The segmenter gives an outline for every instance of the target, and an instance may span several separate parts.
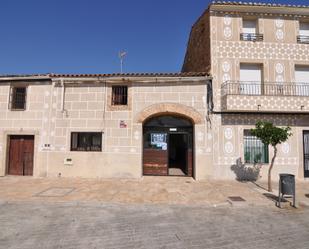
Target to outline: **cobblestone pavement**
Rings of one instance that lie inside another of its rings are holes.
[[[74,203],[2,202],[0,206],[0,248],[10,249],[17,248],[28,249],[61,248],[84,249],[101,248],[105,249],[114,248],[191,248],[254,249],[261,248],[265,249],[278,248],[283,249],[288,248],[309,249],[309,209],[279,209],[272,207],[214,207],[178,205],[153,205],[141,204],[137,205],[127,204]]]

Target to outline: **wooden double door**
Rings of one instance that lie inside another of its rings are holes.
[[[33,168],[34,146],[34,136],[32,135],[12,135],[10,136],[9,137],[9,154],[8,169],[7,173],[10,175],[15,175],[32,176],[33,174]]]
[[[144,124],[143,131],[143,175],[174,176],[186,176],[193,177],[193,130],[192,123],[188,120],[184,118],[172,116],[158,116],[160,117],[155,117],[149,120]]]

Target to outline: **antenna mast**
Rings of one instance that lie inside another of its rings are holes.
[[[121,73],[123,73],[123,66],[124,58],[126,57],[127,53],[126,51],[120,51],[119,54],[120,61],[120,65]]]

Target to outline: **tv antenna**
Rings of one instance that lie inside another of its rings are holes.
[[[120,65],[121,73],[123,73],[123,65],[124,59],[127,55],[127,52],[125,51],[120,51],[119,54],[120,61]]]

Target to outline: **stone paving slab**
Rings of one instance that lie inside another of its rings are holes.
[[[75,201],[86,201],[116,203],[133,203],[180,204],[225,205],[229,196],[240,196],[246,200],[245,204],[263,203],[266,204],[271,202],[265,202],[265,197],[251,188],[246,183],[242,183],[235,181],[196,181],[191,178],[179,177],[145,177],[139,180],[117,179],[92,179],[70,178],[47,178],[15,177],[8,176],[0,178],[0,200],[15,201],[34,201],[39,200],[56,202]],[[61,190],[72,190],[65,194],[58,192]]]
[[[119,179],[93,179],[71,178],[43,178],[21,177],[5,176],[7,177],[0,177],[0,201],[29,201],[64,202],[92,202],[115,203],[166,204],[186,204],[195,205],[224,206],[229,203],[236,206],[268,205],[272,207],[275,203],[264,195],[265,191],[263,187],[266,183],[258,183],[259,185],[248,182],[226,181],[216,181],[212,180],[202,181],[196,181],[192,178],[180,177],[146,177],[137,180]],[[304,202],[309,200],[306,196],[309,192],[309,182],[297,184],[297,200]],[[245,200],[245,202],[239,203],[229,201],[230,196],[239,196]]]
[[[69,202],[59,203],[46,202],[42,203],[13,202],[0,205],[0,248],[13,249],[54,249],[58,248],[75,249],[93,249],[97,248],[112,249],[141,249],[145,248],[152,249],[183,249],[187,248],[216,249],[234,249],[238,248],[255,249],[275,248],[286,249],[294,248],[309,249],[309,209],[296,209],[284,210],[265,206],[245,208],[222,207],[218,208],[201,206],[183,205],[124,204],[80,203]]]
[[[267,190],[267,182],[265,181],[262,181],[254,183],[250,182],[247,183],[250,188],[264,196],[265,196],[274,203],[278,200],[278,196],[279,190],[277,189],[278,187],[278,183],[274,182],[273,183],[273,192],[271,193],[270,194]],[[309,182],[307,181],[297,181],[296,184],[296,206],[309,207]],[[292,201],[292,196],[286,196],[283,200],[283,205],[288,204],[289,206]],[[306,205],[308,202],[308,206]]]

